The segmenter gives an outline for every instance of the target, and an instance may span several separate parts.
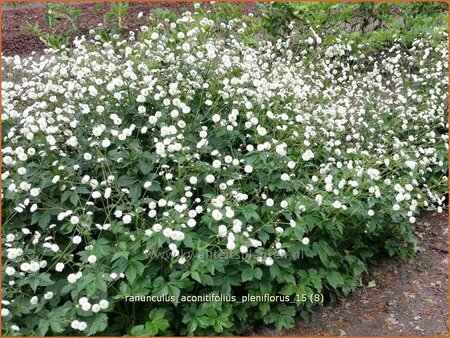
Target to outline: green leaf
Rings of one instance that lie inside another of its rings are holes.
[[[153,164],[149,164],[143,161],[144,160],[139,160],[138,164],[137,166],[140,171],[145,175],[147,175],[153,168]]]
[[[97,333],[99,333],[103,331],[107,328],[108,322],[108,318],[107,314],[103,313],[98,313],[94,315],[96,316],[91,316],[86,320],[88,329],[86,335],[91,336]]]
[[[341,274],[337,271],[334,270],[334,271],[329,272],[327,275],[327,280],[333,288],[337,288],[345,284],[345,281]]]
[[[191,275],[192,278],[200,283],[202,283],[202,281],[200,275],[197,271],[193,271],[192,270]]]
[[[144,270],[145,267],[144,264],[138,261],[130,261],[130,263],[126,269],[125,272],[125,274],[127,278],[130,283],[133,283],[137,276],[142,274]]]
[[[160,309],[154,309],[150,312],[149,317],[150,321],[145,322],[145,327],[148,335],[153,336],[165,330],[169,327],[169,323],[167,319],[164,318],[166,313],[166,310],[162,308],[158,308]]]
[[[137,201],[139,198],[141,194],[142,187],[140,182],[136,182],[138,183],[133,184],[129,190],[130,191],[129,195],[132,201]]]
[[[261,279],[263,275],[263,270],[262,272],[261,268],[258,267],[254,269],[254,277],[259,280]]]
[[[242,207],[242,213],[247,221],[252,221],[252,220],[256,221],[260,221],[260,217],[258,213],[257,212],[258,208],[256,205],[252,204],[248,205],[244,205],[246,206]]]
[[[136,180],[126,175],[123,175],[118,178],[118,182],[121,187],[127,187],[129,186],[136,181]]]
[[[131,330],[130,335],[133,336],[145,336],[146,332],[145,330],[145,326],[143,325],[137,325],[139,326],[134,326]]]
[[[244,270],[243,269],[242,276],[242,281],[244,282],[252,280],[254,276],[254,270],[252,268],[248,268]]]
[[[38,331],[39,335],[44,336],[45,336],[49,328],[50,323],[49,320],[45,319],[40,319],[39,322]]]

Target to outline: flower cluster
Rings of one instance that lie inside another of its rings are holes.
[[[136,325],[143,323],[152,305],[143,305],[144,320],[124,299],[127,294],[180,295],[180,290],[193,292],[195,284],[202,285],[206,292],[238,293],[237,285],[267,293],[282,291],[286,294],[320,292],[327,285],[347,293],[357,285],[355,277],[364,272],[366,259],[381,251],[400,253],[415,240],[410,227],[419,211],[427,207],[442,210],[447,181],[447,34],[441,32],[442,42],[435,46],[420,38],[406,51],[396,42],[376,58],[367,54],[364,46],[343,39],[327,45],[319,36],[308,37],[298,48],[290,39],[248,45],[240,38],[247,25],[237,19],[224,24],[188,11],[180,18],[142,29],[127,39],[77,38],[74,49],[58,54],[50,51],[40,58],[3,57],[2,105],[3,109],[3,268],[3,322],[13,334],[92,334],[103,332],[114,316],[113,308],[131,318]],[[238,260],[197,260],[187,253],[206,251],[237,254]],[[239,322],[246,305],[220,304],[232,322]],[[180,320],[191,334],[197,328],[189,325],[188,306],[183,306]],[[149,252],[168,253],[164,258],[149,258]],[[166,310],[176,314],[177,307],[165,304]],[[33,318],[19,326],[19,320],[25,316]],[[236,306],[235,313],[225,311],[230,306]]]

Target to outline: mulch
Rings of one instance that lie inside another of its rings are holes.
[[[45,3],[18,3],[17,5],[7,4],[3,4],[2,8],[3,12],[2,33],[2,53],[7,56],[11,56],[16,55],[25,56],[29,55],[33,52],[42,52],[46,47],[44,43],[35,35],[24,30],[27,23],[31,23],[36,24],[45,31],[48,31],[44,18],[46,7]],[[145,20],[137,20],[138,13],[142,12],[146,14],[150,11],[159,8],[168,9],[176,13],[181,13],[187,10],[193,11],[193,3],[179,2],[130,2],[129,10],[123,19],[123,23],[129,31],[135,31],[141,26],[145,24]],[[110,7],[111,3],[86,3],[82,4],[71,4],[82,10],[82,23],[79,35],[87,34],[90,28],[97,26],[98,23],[103,23],[104,16],[108,11]],[[245,3],[241,13],[256,12],[257,8],[257,3]],[[56,27],[54,27],[60,32],[72,26],[68,20],[61,19]],[[207,3],[202,6],[212,6]]]

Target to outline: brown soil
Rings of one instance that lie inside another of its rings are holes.
[[[38,24],[44,31],[48,31],[44,19],[44,14],[46,7],[46,3],[28,3],[15,1],[16,4],[10,3],[3,3],[2,8],[3,13],[2,34],[2,50],[3,54],[9,56],[16,55],[25,56],[30,54],[34,51],[39,52],[46,48],[45,44],[37,37],[31,33],[24,31],[24,26],[28,23]],[[193,10],[193,4],[184,2],[130,2],[129,10],[123,19],[123,23],[129,31],[136,31],[140,26],[145,25],[145,19],[137,19],[138,12],[143,12],[144,16],[152,10],[159,8],[165,8],[177,13],[181,13],[187,10]],[[95,27],[98,23],[102,23],[105,13],[107,13],[111,5],[110,3],[101,2],[97,3],[85,3],[71,4],[76,7],[82,9],[82,25],[80,35],[88,33],[90,27]],[[68,20],[62,19],[56,27],[56,31],[60,32],[72,26]],[[257,3],[245,3],[243,7],[243,13],[252,12],[256,11]],[[210,6],[208,3],[202,6]]]
[[[420,217],[415,226],[415,233],[423,240],[417,249],[416,258],[410,260],[392,259],[385,259],[376,267],[370,268],[369,274],[365,276],[367,281],[375,281],[375,287],[371,288],[366,287],[357,289],[352,295],[333,304],[322,308],[313,313],[310,323],[306,325],[299,320],[295,328],[281,333],[271,329],[264,328],[256,332],[257,335],[284,336],[431,336],[448,336],[448,212],[440,214],[436,213],[427,213]]]

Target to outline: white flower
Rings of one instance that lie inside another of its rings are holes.
[[[72,284],[76,282],[77,280],[77,278],[75,274],[72,273],[68,275],[67,278],[68,282]]]
[[[124,224],[130,224],[132,220],[132,217],[129,215],[127,214],[123,216],[122,220]]]
[[[253,167],[251,165],[247,165],[244,167],[244,171],[247,173],[252,173],[253,171]]]
[[[283,200],[283,202],[282,200],[280,204],[281,208],[283,208],[284,209],[288,207],[288,202],[285,200]]]
[[[74,136],[70,137],[66,142],[66,144],[72,147],[76,147],[78,145],[78,141],[76,137]]]
[[[152,227],[153,231],[158,232],[160,232],[162,229],[162,225],[158,223],[154,224]]]
[[[286,149],[286,144],[284,143],[282,144],[280,144],[276,146],[276,150],[275,148],[277,154],[281,156],[285,156],[287,154]]]
[[[322,204],[323,198],[319,193],[317,196],[316,194],[315,200],[319,206]]]
[[[98,313],[100,310],[101,309],[99,304],[93,304],[91,308],[91,311],[95,313]]]
[[[220,225],[218,228],[218,236],[221,237],[226,237],[228,232],[228,231],[225,225]]]
[[[313,157],[314,159],[314,153],[310,150],[309,149],[307,150],[302,154],[302,158],[304,161],[308,161],[312,159]]]
[[[368,210],[368,216],[373,216],[374,215],[374,211],[372,210]]]
[[[72,239],[72,242],[77,245],[78,244],[80,244],[82,240],[81,236],[76,235],[76,237],[75,235]]]
[[[168,238],[170,238],[172,234],[173,230],[169,228],[165,228],[163,231],[163,235]]]
[[[269,197],[266,201],[266,205],[270,207],[272,207],[274,204],[274,200],[270,198]]]
[[[409,169],[414,170],[416,166],[416,162],[415,162],[411,160],[407,160],[406,162],[405,160],[405,164]]]
[[[215,181],[215,177],[212,175],[210,174],[205,177],[205,181],[209,184],[213,183]]]
[[[197,184],[197,177],[193,176],[192,175],[189,179],[190,184],[194,185]]]
[[[109,302],[105,299],[101,300],[100,299],[99,305],[101,309],[107,309],[109,305]]]
[[[302,240],[302,242],[304,245],[308,245],[310,241],[308,237],[304,237]]]
[[[76,330],[80,329],[79,328],[80,322],[77,320],[75,320],[71,322],[71,328],[75,329]]]
[[[241,230],[241,225],[239,224],[234,224],[232,228],[233,232],[238,233],[240,233],[242,229]]]
[[[341,202],[337,201],[334,201],[332,205],[334,208],[338,209],[342,207],[342,206]]]
[[[219,169],[221,166],[221,162],[218,160],[214,160],[212,164],[213,167]]]
[[[223,215],[219,210],[215,209],[212,212],[212,216],[216,221],[220,221],[223,217]]]
[[[111,145],[111,141],[107,139],[103,140],[102,140],[101,144],[103,148],[107,148]]]
[[[29,271],[30,267],[30,264],[26,262],[22,263],[20,266],[20,270],[24,272],[25,272]]]
[[[36,304],[38,301],[38,297],[37,296],[33,296],[30,300],[30,304]]]
[[[29,265],[29,268],[30,272],[37,272],[40,268],[40,266],[38,262],[32,261],[31,261]]]
[[[236,247],[236,246],[235,242],[231,241],[228,241],[226,246],[229,251],[230,249],[230,251],[235,249]]]
[[[79,322],[78,329],[80,331],[84,331],[87,327],[87,326],[86,322],[82,321],[83,322]]]
[[[1,311],[1,316],[4,317],[9,315],[10,313],[10,311],[6,308],[2,308]]]
[[[290,181],[290,177],[289,174],[285,173],[284,172],[281,176],[281,180],[284,181]]]
[[[80,220],[79,217],[78,217],[74,215],[74,217],[73,215],[70,219],[70,223],[74,225],[78,224]]]
[[[229,208],[228,207],[225,213],[225,216],[228,218],[233,218],[235,214],[233,210]]]
[[[270,266],[274,265],[273,264],[273,259],[271,257],[267,257],[265,261],[265,265]]]
[[[187,52],[190,50],[190,45],[188,43],[184,43],[182,46],[182,49]]]
[[[8,267],[5,269],[5,273],[10,276],[14,275],[16,271],[13,267]]]
[[[45,299],[49,300],[53,298],[53,292],[50,292],[50,291],[46,293],[45,292],[44,297]]]
[[[89,257],[88,255],[87,261],[91,264],[95,264],[97,260],[97,257],[94,255],[90,255]]]
[[[33,188],[30,190],[30,194],[32,197],[36,197],[39,196],[40,192],[40,189],[38,188]]]
[[[92,193],[92,197],[95,199],[97,199],[101,197],[102,196],[101,192],[97,191],[95,191]]]
[[[64,263],[60,262],[58,262],[55,267],[55,270],[59,272],[63,271],[64,267],[65,267]]]

